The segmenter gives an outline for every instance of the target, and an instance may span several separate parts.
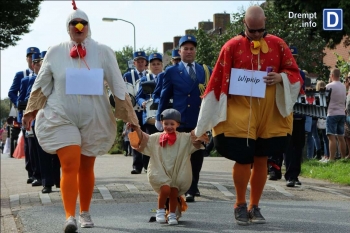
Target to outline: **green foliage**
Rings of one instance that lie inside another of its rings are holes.
[[[0,26],[0,49],[2,50],[10,46],[15,46],[16,42],[20,40],[22,35],[29,32],[29,27],[35,20],[39,14],[39,9],[40,3],[44,0],[2,0],[1,4],[0,13],[1,17]]]
[[[292,20],[288,19],[288,11],[278,11],[276,7],[269,0],[269,4],[264,4],[263,7],[267,18],[266,27],[268,32],[284,39],[287,44],[297,46],[299,55],[297,62],[299,67],[306,70],[310,73],[316,73],[320,77],[326,79],[329,75],[328,67],[324,66],[323,61],[325,54],[323,50],[326,45],[325,40],[316,32],[311,33],[309,29],[300,27],[301,23],[301,20],[295,19]],[[220,52],[222,46],[229,40],[240,33],[244,30],[243,19],[246,12],[242,8],[240,12],[232,14],[233,20],[222,35],[216,34],[209,34],[199,28],[196,35],[198,42],[196,60],[200,63],[206,63],[213,67]]]
[[[340,68],[341,76],[342,77],[347,77],[347,76],[350,71],[350,55],[349,58],[347,60],[341,56],[336,53],[333,54],[335,54],[337,58],[336,66],[339,70]]]
[[[122,74],[126,73],[128,70],[128,61],[133,59],[133,47],[131,46],[124,46],[121,51],[117,51],[115,52],[119,67],[119,70],[120,68]],[[142,48],[144,47],[140,48],[136,51],[145,51],[146,55],[148,55],[158,51],[154,48],[149,47],[147,48]]]
[[[341,184],[350,185],[350,160],[348,159],[342,159],[335,162],[322,163],[316,160],[310,160],[302,163],[301,171],[301,175],[307,177],[325,180]]]
[[[118,119],[116,122],[117,122],[117,133],[115,141],[113,145],[109,151],[108,153],[111,154],[122,154],[123,152],[123,138],[122,134],[123,130],[123,120]]]
[[[315,21],[318,26],[310,28],[309,35],[318,34],[327,44],[328,48],[334,49],[336,45],[340,43],[345,35],[347,39],[344,45],[349,45],[350,25],[350,11],[348,10],[350,7],[350,0],[329,0],[325,1],[315,0],[310,0],[306,1],[302,0],[267,0],[267,2],[273,2],[276,8],[276,12],[287,12],[286,16],[289,11],[296,13],[312,13],[316,12],[316,17]],[[339,31],[333,31],[331,32],[323,30],[323,8],[343,8],[343,30]],[[286,21],[282,20],[279,22],[283,22],[284,25],[287,25]],[[309,19],[303,19],[307,21]],[[296,20],[295,18],[291,20]]]
[[[0,107],[0,116],[1,122],[5,122],[6,120],[9,116],[11,105],[10,99],[8,98],[4,98],[6,99],[1,100]]]

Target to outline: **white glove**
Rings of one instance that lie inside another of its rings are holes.
[[[155,123],[155,127],[156,127],[158,131],[163,131],[163,127],[161,121],[157,121],[156,119]]]

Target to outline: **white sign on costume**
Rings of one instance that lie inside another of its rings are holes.
[[[66,68],[66,94],[87,95],[103,95],[103,90],[104,86],[103,79],[103,69],[93,68],[95,69],[79,68]]]
[[[263,77],[267,76],[267,72],[260,71],[248,70],[232,68],[231,71],[229,91],[229,94],[236,95],[245,96],[249,96],[263,98],[265,97],[266,85],[264,81]]]

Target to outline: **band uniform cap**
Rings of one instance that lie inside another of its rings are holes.
[[[181,37],[179,41],[179,47],[181,47],[183,43],[190,42],[192,42],[196,48],[197,44],[197,42],[195,37],[191,35],[187,35],[182,37]]]
[[[148,61],[148,57],[147,57],[145,52],[143,51],[136,51],[138,52],[134,52],[133,55],[133,60],[135,61],[141,58],[146,60],[147,61]]]
[[[161,121],[165,120],[169,120],[170,119],[175,121],[179,123],[181,123],[181,116],[180,112],[175,109],[170,108],[172,109],[167,109],[162,112],[160,117]]]
[[[159,53],[153,53],[149,55],[149,57],[148,61],[150,62],[155,59],[160,59],[158,60],[162,61],[162,55]]]
[[[34,47],[31,47],[27,48],[26,54],[28,57],[29,54],[38,53],[40,54],[40,50],[38,48]]]
[[[43,60],[45,56],[47,51],[42,51],[40,54],[41,60]]]
[[[32,62],[35,63],[40,61],[41,59],[40,53],[33,53],[32,56]]]
[[[179,52],[179,50],[178,49],[174,49],[173,51],[172,49],[172,59],[181,59]]]
[[[296,55],[297,56],[298,55],[298,51],[296,47],[295,46],[291,46],[288,48],[290,48],[292,55]]]

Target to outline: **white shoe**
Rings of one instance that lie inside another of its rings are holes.
[[[72,216],[70,216],[66,221],[64,227],[64,233],[74,233],[76,232],[78,228],[77,226],[76,219]]]
[[[323,156],[321,160],[319,160],[319,162],[323,162],[326,158],[324,157]]]
[[[82,228],[93,228],[94,226],[94,224],[91,218],[91,216],[89,212],[85,211],[84,211],[80,214],[79,219],[79,221]]]
[[[165,212],[166,214],[165,209],[157,209],[156,214],[156,222],[161,223],[165,223],[166,221],[165,214]]]
[[[176,218],[176,214],[174,213],[169,213],[168,216],[168,224],[171,225],[177,225],[178,223],[177,219]]]

